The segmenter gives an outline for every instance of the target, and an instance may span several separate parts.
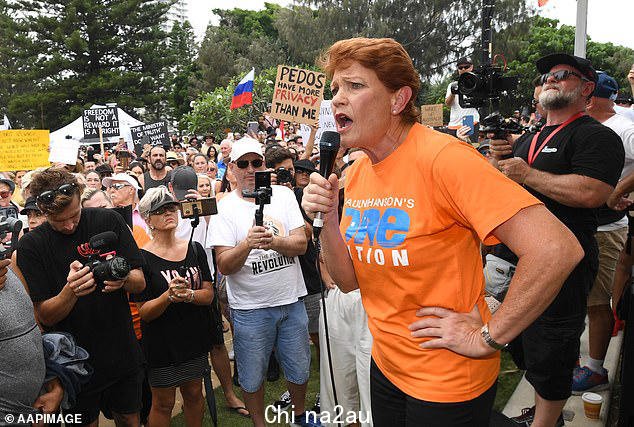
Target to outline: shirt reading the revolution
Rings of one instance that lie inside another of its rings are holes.
[[[382,373],[401,390],[418,399],[434,402],[462,402],[479,396],[496,381],[499,367],[499,353],[477,359],[468,358],[445,349],[422,350],[419,345],[424,339],[411,337],[408,325],[418,319],[414,313],[423,306],[438,306],[461,312],[469,312],[476,304],[485,323],[491,316],[484,299],[484,282],[480,252],[480,241],[491,244],[497,241],[491,234],[494,229],[524,208],[540,202],[499,172],[471,147],[448,136],[415,124],[404,142],[389,157],[374,165],[366,158],[357,161],[348,171],[342,219],[340,229],[351,256],[374,341],[372,356]]]
[[[251,309],[280,306],[293,303],[307,294],[298,257],[287,257],[273,250],[252,249],[249,254],[245,263],[239,271],[227,277],[227,291],[229,304],[232,309]],[[207,238],[207,246],[218,246],[235,247],[247,237],[248,230],[254,226],[254,219],[257,205],[241,198],[233,191],[218,203],[218,215],[211,216]],[[271,203],[264,206],[264,226],[269,228],[276,235],[287,237],[292,230],[305,226],[294,192],[283,186],[273,185]]]

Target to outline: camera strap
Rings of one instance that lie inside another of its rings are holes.
[[[528,157],[528,163],[530,167],[537,157],[550,140],[561,130],[568,125],[579,118],[585,115],[585,111],[580,111],[571,117],[561,124],[549,135],[546,138],[542,143],[537,151],[535,150],[538,138],[542,131],[536,133],[532,140],[529,148]]]

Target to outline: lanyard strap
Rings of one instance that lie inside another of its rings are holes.
[[[535,150],[538,138],[541,132],[541,131],[536,134],[533,138],[530,145],[528,155],[528,163],[530,167],[537,157],[550,140],[562,129],[577,119],[585,115],[585,112],[581,111],[571,117],[561,124],[549,135],[546,138],[542,143],[537,151]]]

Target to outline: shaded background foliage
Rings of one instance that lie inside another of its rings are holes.
[[[476,64],[480,62],[481,1],[464,0],[300,0],[288,7],[267,3],[261,11],[213,9],[219,22],[209,25],[202,42],[196,43],[190,23],[175,24],[168,33],[161,29],[169,5],[151,0],[0,0],[0,114],[7,113],[15,127],[57,129],[78,117],[82,110],[94,103],[113,102],[147,122],[165,118],[177,129],[201,133],[242,127],[270,102],[276,66],[280,64],[314,68],[316,57],[334,41],[354,36],[391,37],[402,43],[411,56],[423,82],[418,104],[443,103],[447,85],[456,77],[453,64],[459,56],[470,55]],[[494,18],[493,51],[505,53],[509,73],[520,76],[520,86],[513,100],[503,104],[506,112],[527,104],[532,94],[530,83],[537,73],[533,63],[541,56],[556,51],[573,53],[574,29],[535,15],[524,0],[497,0]],[[625,76],[634,59],[634,50],[606,43],[596,43],[589,40],[588,56],[596,66],[614,76],[624,88],[628,86]],[[236,84],[253,66],[256,70],[255,95],[256,107],[229,111],[230,99]]]

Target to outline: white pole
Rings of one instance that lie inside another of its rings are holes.
[[[576,27],[575,40],[574,55],[579,57],[586,58],[586,47],[587,25],[588,0],[577,0],[577,8]]]

